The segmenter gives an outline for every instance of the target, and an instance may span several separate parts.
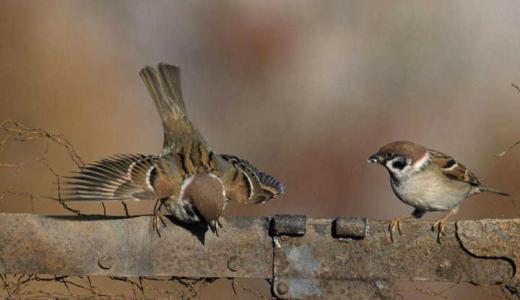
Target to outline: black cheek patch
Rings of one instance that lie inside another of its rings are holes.
[[[402,170],[406,165],[406,163],[402,161],[398,160],[394,162],[393,161],[392,166],[395,170],[396,169]]]

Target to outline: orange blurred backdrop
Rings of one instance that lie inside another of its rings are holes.
[[[328,1],[324,2],[234,1],[9,1],[0,2],[0,120],[14,119],[30,127],[41,127],[67,137],[85,161],[93,161],[115,153],[159,153],[163,142],[160,119],[137,73],[142,66],[166,62],[181,66],[183,91],[189,115],[215,151],[243,157],[285,183],[288,194],[262,206],[232,206],[227,215],[268,215],[276,213],[291,213],[330,218],[340,215],[361,216],[378,219],[390,219],[412,211],[393,196],[386,171],[367,163],[366,158],[384,144],[397,139],[411,140],[453,155],[478,175],[483,183],[516,195],[520,192],[520,148],[499,159],[494,154],[520,139],[519,127],[520,93],[510,83],[520,83],[520,1],[436,1],[432,2],[386,1]],[[54,178],[36,161],[21,169],[0,169],[0,188],[52,194]],[[491,195],[479,195],[465,201],[455,219],[506,218],[519,216],[519,204]],[[49,200],[9,197],[0,202],[0,211],[64,214],[62,207]],[[0,162],[30,161],[44,149],[44,142],[9,144],[0,155]],[[48,161],[63,175],[75,168],[63,150],[51,145]],[[130,203],[130,213],[150,213],[153,203]],[[99,205],[78,203],[77,208],[99,211]],[[123,214],[121,207],[109,204],[113,214]],[[425,218],[434,219],[439,214],[430,214]]]

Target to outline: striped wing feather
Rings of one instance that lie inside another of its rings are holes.
[[[432,163],[438,165],[443,173],[448,177],[452,179],[468,183],[475,186],[479,186],[480,184],[479,180],[474,173],[470,171],[462,164],[456,161],[454,158],[439,151],[433,150],[428,150],[432,156]]]
[[[270,200],[285,193],[285,188],[282,183],[273,177],[259,170],[246,160],[231,155],[223,154],[219,155],[226,161],[230,163],[240,172],[246,176],[250,186],[249,196],[245,202],[254,203],[262,203]]]
[[[75,175],[66,178],[63,196],[63,200],[90,201],[95,201],[148,200],[156,199],[155,193],[149,179],[158,159],[156,156],[136,154],[123,154],[113,156],[80,168],[80,172]]]

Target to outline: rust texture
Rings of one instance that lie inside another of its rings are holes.
[[[369,226],[368,225],[368,221],[366,218],[348,217],[337,217],[333,224],[333,235],[338,238],[342,238],[361,239],[365,237],[368,233]]]
[[[272,276],[272,240],[267,231],[265,218],[239,217],[225,220],[224,228],[217,238],[211,231],[205,232],[198,228],[185,228],[168,222],[167,226],[161,230],[161,237],[153,230],[150,216],[126,218],[49,217],[26,214],[0,214],[0,273],[29,273],[75,275],[148,276],[171,275],[189,277],[244,277],[267,278]]]
[[[512,292],[520,295],[520,274],[518,270],[520,267],[520,219],[514,220],[489,220],[467,221],[461,221],[457,222],[457,233],[464,249],[477,257],[494,258],[504,258],[511,262],[512,266],[512,277],[508,285]]]
[[[463,249],[455,233],[455,223],[450,223],[445,227],[446,235],[442,238],[441,243],[437,243],[437,233],[431,231],[432,222],[403,222],[403,234],[390,242],[388,230],[388,222],[368,221],[369,233],[362,239],[336,239],[331,234],[333,223],[329,220],[307,220],[307,229],[305,235],[300,237],[275,237],[274,264],[274,278],[273,293],[280,298],[314,298],[334,295],[339,297],[359,299],[360,295],[369,299],[391,299],[395,297],[391,281],[398,279],[405,279],[417,281],[458,282],[465,281],[477,284],[507,283],[510,279],[513,271],[510,263],[503,259],[480,259]],[[518,247],[518,243],[507,244],[503,246],[514,252]],[[282,284],[283,294],[278,289],[278,284]],[[504,223],[515,223],[519,220],[509,220]],[[490,232],[485,233],[491,235],[498,233]]]
[[[284,235],[299,236],[305,234],[306,228],[306,216],[302,215],[275,215],[271,220],[271,233],[277,236]]]
[[[393,285],[395,280],[458,282],[466,281],[476,284],[506,284],[512,293],[518,295],[518,275],[515,271],[519,260],[520,230],[520,219],[465,221],[447,223],[446,234],[438,243],[437,233],[431,231],[432,222],[420,221],[403,222],[403,234],[396,237],[394,242],[390,241],[387,221],[374,221],[357,218],[319,219],[285,216],[281,218],[245,217],[230,217],[225,219],[218,237],[202,228],[182,226],[168,222],[159,235],[153,230],[150,216],[122,218],[76,216],[66,217],[50,217],[25,214],[0,214],[0,274],[27,273],[72,275],[147,276],[268,278],[273,279],[273,293],[280,298],[342,297],[360,299],[391,299],[395,297]],[[268,232],[276,228],[275,234]]]

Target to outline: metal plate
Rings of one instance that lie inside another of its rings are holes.
[[[389,239],[388,222],[368,221],[369,234],[362,239],[337,239],[331,236],[332,224],[330,220],[307,220],[306,235],[299,237],[275,237],[274,274],[275,281],[273,291],[278,297],[284,298],[349,297],[354,287],[357,294],[361,288],[364,292],[356,295],[366,295],[368,299],[394,297],[391,280],[404,279],[423,281],[466,281],[479,284],[491,284],[508,281],[512,273],[512,266],[504,260],[479,259],[464,250],[455,234],[454,223],[449,223],[446,228],[446,234],[441,243],[437,243],[437,233],[431,231],[431,222],[403,222],[403,235],[397,237],[393,243]]]
[[[152,228],[151,217],[119,218],[49,217],[24,214],[0,214],[0,273],[34,273],[76,275],[152,276],[170,275],[192,277],[242,277],[267,278],[272,275],[272,240],[267,231],[267,218],[238,217],[223,221],[225,228],[216,237],[211,231],[204,234],[199,227],[184,228],[168,222],[168,226],[162,229],[160,238]]]
[[[216,277],[273,278],[273,293],[280,298],[309,298],[324,297],[331,298],[382,299],[394,297],[393,280],[468,282],[479,284],[507,283],[511,293],[518,295],[518,273],[512,278],[519,261],[520,231],[520,219],[465,221],[457,222],[457,232],[454,223],[448,223],[441,243],[437,243],[437,233],[430,230],[432,222],[403,222],[403,235],[390,240],[387,221],[375,221],[353,218],[342,218],[339,223],[329,219],[307,219],[302,223],[300,218],[283,217],[290,223],[295,220],[298,235],[282,233],[271,237],[268,232],[269,218],[245,217],[231,217],[224,220],[224,228],[218,237],[198,227],[169,223],[161,232],[161,237],[152,229],[150,216],[127,218],[89,217],[50,217],[25,214],[0,214],[0,273],[31,273],[69,275]]]

